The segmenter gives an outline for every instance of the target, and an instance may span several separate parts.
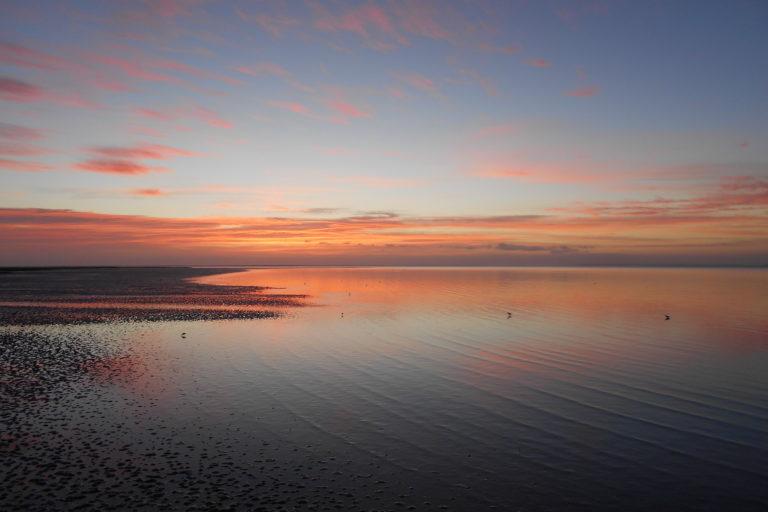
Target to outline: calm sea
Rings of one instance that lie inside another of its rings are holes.
[[[200,283],[271,286],[275,293],[307,294],[308,307],[284,309],[285,317],[274,319],[138,324],[121,331],[113,325],[39,327],[66,336],[118,336],[130,354],[106,364],[112,377],[94,385],[93,378],[59,402],[43,404],[35,414],[60,415],[62,458],[91,449],[93,464],[112,466],[122,479],[136,468],[164,481],[161,493],[185,495],[185,482],[216,482],[215,504],[239,510],[257,502],[267,510],[570,510],[762,510],[768,506],[768,271],[738,269],[374,268],[271,268],[202,277]],[[128,456],[121,458],[119,448],[128,443]],[[142,491],[123,482],[127,493]]]

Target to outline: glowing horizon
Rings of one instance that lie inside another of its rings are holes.
[[[8,2],[0,21],[0,265],[197,264],[638,265],[768,265],[768,70],[759,66],[768,38],[760,23],[768,17],[768,5],[751,2],[683,2],[653,6],[621,1],[534,2],[387,0],[365,2],[150,0],[142,2]]]

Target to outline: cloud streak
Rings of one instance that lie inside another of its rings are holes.
[[[131,176],[157,172],[169,172],[170,168],[148,165],[139,161],[144,159],[157,160],[167,160],[172,158],[198,156],[198,153],[174,147],[155,144],[139,144],[139,145],[120,147],[116,146],[96,147],[87,148],[94,157],[75,164],[74,168],[78,170],[97,173]]]
[[[26,209],[0,208],[0,243],[9,248],[3,256],[6,263],[14,262],[13,258],[32,250],[44,248],[75,254],[87,247],[120,255],[138,251],[159,258],[171,258],[182,245],[186,254],[194,254],[201,262],[211,257],[270,258],[305,254],[304,261],[313,262],[343,255],[362,261],[377,255],[400,257],[416,254],[427,257],[458,257],[470,261],[502,261],[505,256],[546,254],[580,262],[586,256],[643,254],[650,246],[658,254],[679,254],[691,244],[678,236],[683,231],[696,240],[697,250],[725,256],[741,253],[758,254],[768,248],[768,219],[757,211],[723,214],[710,210],[691,209],[653,214],[608,210],[599,215],[579,213],[540,215],[405,217],[389,212],[365,212],[352,216],[316,218],[292,217],[229,217],[167,218],[106,214],[66,210]],[[136,189],[135,194],[149,197],[161,195],[156,189]],[[338,210],[322,208],[310,213],[329,214]],[[610,236],[619,229],[623,237]],[[766,204],[750,202],[751,207]]]

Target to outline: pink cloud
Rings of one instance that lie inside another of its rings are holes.
[[[193,115],[200,120],[213,127],[225,129],[233,128],[233,124],[229,121],[223,118],[215,112],[209,109],[198,106],[192,110]]]
[[[16,143],[10,144],[0,143],[0,154],[10,156],[37,156],[50,153],[47,149],[36,146]]]
[[[444,17],[446,11],[441,4],[432,4],[422,1],[410,2],[405,4],[395,5],[394,9],[400,25],[404,31],[417,35],[428,38],[440,40],[449,40],[452,36],[451,31],[442,24],[439,20]]]
[[[309,109],[304,105],[298,102],[290,101],[281,101],[277,100],[275,101],[268,101],[267,104],[273,107],[284,110],[303,115],[309,115],[310,113]]]
[[[49,101],[60,105],[84,108],[96,108],[98,105],[75,94],[69,95],[65,95],[50,93],[35,85],[19,80],[13,78],[0,76],[0,99],[18,103],[27,103],[41,101]]]
[[[522,51],[522,47],[518,45],[497,46],[485,43],[481,43],[476,46],[480,50],[492,53],[499,53],[509,55],[513,55],[517,54]]]
[[[190,117],[216,128],[228,129],[233,127],[233,123],[225,119],[219,114],[212,110],[201,106],[195,106],[193,107],[183,107],[164,110],[160,110],[148,108],[136,108],[134,111],[137,115],[157,121],[170,122],[182,118],[190,118]]]
[[[595,86],[587,86],[568,91],[565,94],[572,97],[591,97],[597,95],[600,91],[599,87]]]
[[[76,169],[90,172],[123,175],[139,175],[154,172],[169,172],[168,168],[147,166],[136,161],[116,159],[90,159],[75,165]]]
[[[253,65],[248,65],[236,67],[235,70],[243,74],[255,77],[272,76],[283,80],[293,87],[305,92],[312,92],[313,88],[294,78],[292,74],[282,66],[278,64],[270,62],[260,62]]]
[[[96,63],[116,68],[130,78],[146,81],[159,82],[169,82],[178,81],[178,79],[169,75],[156,72],[152,70],[150,66],[134,58],[126,59],[109,55],[90,54],[88,59]]]
[[[552,66],[551,62],[545,59],[541,58],[533,58],[535,59],[530,59],[525,62],[530,66],[538,68],[548,68]]]
[[[143,144],[139,145],[126,147],[97,147],[89,149],[91,152],[104,157],[113,158],[140,159],[158,159],[162,160],[177,157],[183,157],[198,156],[199,153],[169,146],[154,144]]]
[[[8,123],[0,122],[0,138],[3,138],[13,140],[36,140],[42,138],[42,132],[38,130],[18,125]]]
[[[404,73],[399,75],[400,80],[415,88],[423,91],[432,93],[437,92],[438,88],[434,81],[421,74],[412,72],[410,73]]]
[[[84,59],[90,63],[116,69],[126,77],[130,79],[150,82],[185,83],[182,79],[172,73],[179,73],[201,79],[207,79],[220,81],[236,86],[240,81],[231,77],[210,72],[175,60],[145,56],[132,49],[126,56],[118,56],[91,52],[85,55]]]
[[[168,172],[168,168],[145,165],[138,160],[142,159],[165,160],[170,158],[196,156],[197,153],[169,146],[153,144],[142,144],[128,147],[94,147],[87,150],[95,156],[75,165],[76,169],[92,172],[112,174],[131,175],[138,175],[153,172]]]
[[[584,206],[553,209],[553,211],[586,214],[592,216],[621,216],[629,218],[682,218],[687,215],[716,214],[746,210],[764,210],[768,205],[768,180],[749,176],[722,177],[718,186],[707,193],[681,199],[657,198],[645,201],[600,202]]]
[[[409,188],[423,185],[423,181],[415,179],[405,178],[396,178],[376,176],[347,176],[334,178],[334,181],[374,188]]]
[[[9,101],[25,103],[43,100],[45,95],[42,89],[31,84],[13,78],[0,76],[0,98]]]
[[[320,148],[317,148],[320,153],[330,156],[340,156],[349,155],[354,153],[353,149],[345,147],[324,147]]]
[[[479,139],[514,133],[519,131],[521,127],[517,124],[511,123],[500,123],[502,124],[497,124],[485,126],[475,131],[472,135],[473,138]]]
[[[328,102],[328,107],[341,116],[341,120],[345,122],[349,119],[364,118],[370,117],[370,113],[367,111],[350,103],[340,100],[332,100]]]
[[[460,75],[466,78],[466,81],[479,85],[489,96],[493,96],[498,95],[499,91],[496,82],[490,78],[482,74],[475,70],[466,68],[458,70]]]
[[[138,114],[145,117],[157,120],[170,121],[176,118],[176,116],[169,112],[164,112],[153,109],[139,108],[134,111]]]
[[[67,68],[71,66],[65,59],[19,45],[0,41],[0,63],[22,67],[44,70],[50,70]]]
[[[187,14],[191,6],[199,2],[199,0],[152,0],[146,3],[147,5],[153,15],[159,16],[164,18],[175,17]]]
[[[355,35],[363,39],[369,47],[379,50],[386,51],[409,45],[411,36],[420,37],[443,41],[450,41],[457,44],[464,44],[471,39],[476,39],[479,27],[476,22],[467,18],[445,2],[422,0],[393,0],[395,1],[358,3],[336,9],[329,9],[325,4],[313,3],[314,27],[321,31],[335,33],[347,33]]]
[[[290,73],[283,67],[277,64],[269,62],[262,62],[248,66],[240,66],[235,68],[235,70],[241,73],[257,77],[268,75],[284,78],[290,76]]]
[[[351,32],[368,39],[376,33],[384,34],[393,38],[403,45],[406,41],[396,30],[389,15],[381,8],[374,4],[370,3],[351,8],[345,12],[333,14],[316,5],[317,18],[315,20],[315,27],[320,30],[332,32],[343,31]]]
[[[35,162],[22,161],[0,158],[0,168],[13,171],[26,172],[32,172],[47,171],[52,169],[51,166]]]
[[[249,22],[253,22],[263,30],[269,33],[274,37],[280,37],[286,31],[300,25],[300,20],[286,16],[278,15],[273,15],[262,13],[254,15],[245,12],[237,8],[236,12],[243,21]]]

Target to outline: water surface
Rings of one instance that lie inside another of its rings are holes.
[[[151,509],[152,500],[171,508],[203,507],[202,495],[220,508],[280,510],[650,510],[765,510],[768,500],[768,272],[763,270],[657,269],[275,268],[196,277],[195,285],[272,287],[269,293],[306,297],[306,307],[283,308],[281,318],[175,322],[4,327],[5,332],[71,340],[96,352],[109,345],[111,352],[88,359],[87,371],[40,401],[15,402],[13,470],[44,464],[49,450],[59,450],[51,470],[99,476],[85,479],[100,499],[65,479],[74,490],[55,491],[26,480],[4,499],[33,504],[32,491],[39,485],[54,499],[67,497],[73,505],[116,504],[126,496]]]

